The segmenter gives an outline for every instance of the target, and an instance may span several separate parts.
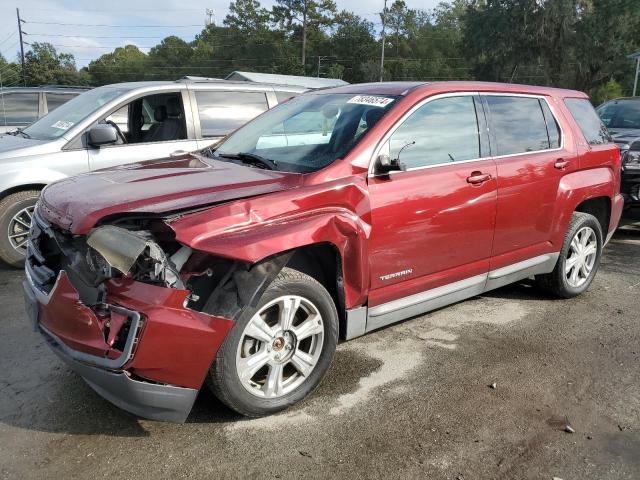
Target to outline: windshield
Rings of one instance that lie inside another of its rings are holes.
[[[292,172],[307,173],[321,169],[347,154],[373,125],[390,109],[396,97],[343,94],[309,94],[294,98],[257,118],[234,133],[215,150],[213,157],[222,160],[228,159],[241,160],[252,165]]]
[[[620,129],[640,129],[640,101],[636,100],[629,100],[625,101],[615,101],[609,102],[598,107],[597,112],[607,128]]]
[[[81,94],[64,104],[23,130],[29,137],[40,140],[53,140],[62,136],[66,131],[98,109],[116,97],[127,91],[127,89],[123,89],[107,87],[100,87]]]

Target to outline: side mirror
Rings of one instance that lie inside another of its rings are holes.
[[[102,145],[115,144],[118,140],[118,134],[116,130],[112,125],[106,124],[99,124],[92,127],[88,132],[88,142],[90,145],[98,147]]]
[[[392,171],[397,171],[404,170],[402,166],[399,162],[397,158],[392,158],[386,154],[380,154],[377,159],[376,172],[379,173],[384,174],[388,173]]]

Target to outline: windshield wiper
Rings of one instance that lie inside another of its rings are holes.
[[[28,134],[24,132],[22,128],[17,128],[17,129],[13,131],[7,132],[6,133],[14,136],[21,135],[25,138],[30,138],[32,137]]]
[[[277,170],[277,162],[275,161],[255,154],[243,152],[240,152],[236,154],[217,154],[217,156],[230,159],[239,160],[245,163],[259,163],[265,166],[270,170]]]

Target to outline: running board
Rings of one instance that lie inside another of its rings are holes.
[[[559,253],[552,253],[539,256],[479,275],[466,279],[369,308],[363,306],[347,311],[347,318],[345,336],[348,341],[369,332],[400,321],[409,318],[479,295],[483,293],[533,276],[552,272],[559,258]]]

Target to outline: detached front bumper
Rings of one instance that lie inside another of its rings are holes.
[[[99,394],[120,408],[142,417],[161,421],[184,422],[189,414],[198,392],[197,389],[180,387],[132,379],[128,371],[121,368],[130,361],[134,345],[137,341],[136,332],[140,316],[137,312],[127,311],[134,316],[128,338],[122,353],[119,357],[115,358],[97,356],[71,348],[59,337],[39,322],[40,310],[48,308],[58,288],[49,295],[39,290],[32,280],[27,269],[27,278],[23,283],[26,310],[34,326],[41,334],[56,355],[85,380],[87,384]]]
[[[185,291],[159,287],[126,280],[108,281],[108,308],[111,313],[111,326],[120,321],[122,336],[118,348],[111,348],[107,340],[108,334],[100,329],[104,324],[92,309],[81,303],[77,292],[64,271],[60,271],[53,288],[48,292],[41,290],[33,279],[29,261],[27,261],[26,279],[23,283],[26,310],[33,324],[56,354],[78,374],[99,394],[117,406],[138,416],[161,421],[185,422],[216,353],[233,324],[228,320],[184,308]]]

